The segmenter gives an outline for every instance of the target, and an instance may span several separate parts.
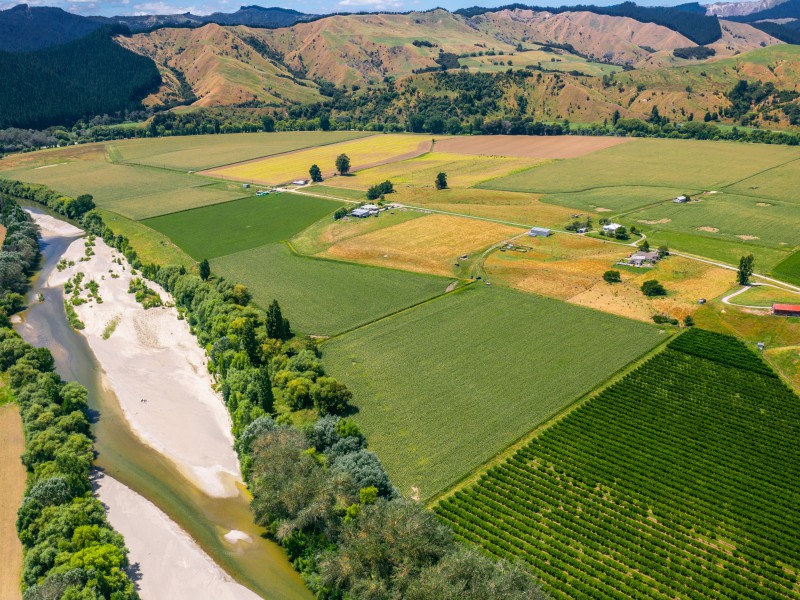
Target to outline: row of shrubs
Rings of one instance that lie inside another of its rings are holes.
[[[129,600],[138,598],[134,585],[124,570],[129,563],[123,537],[108,524],[103,506],[91,493],[90,471],[93,461],[93,444],[87,412],[87,390],[78,383],[64,383],[55,372],[54,360],[48,349],[32,347],[9,327],[8,315],[20,308],[27,281],[39,262],[38,228],[14,200],[0,194],[0,221],[8,230],[0,255],[0,302],[3,308],[3,322],[0,328],[0,372],[6,373],[6,382],[20,409],[25,439],[25,451],[21,458],[27,470],[27,481],[23,503],[18,511],[17,530],[24,549],[22,584],[25,600],[42,600],[56,598],[67,600],[94,600],[100,598],[115,600]]]
[[[400,499],[377,456],[366,448],[366,440],[353,422],[340,416],[349,412],[350,391],[341,383],[325,375],[315,341],[294,338],[276,302],[266,312],[252,305],[250,293],[245,287],[222,279],[196,276],[182,267],[142,264],[126,239],[114,235],[91,209],[77,219],[88,230],[120,250],[124,248],[133,267],[171,293],[178,309],[209,356],[209,370],[214,374],[231,415],[236,450],[253,497],[252,508],[256,520],[285,548],[289,558],[319,598],[460,598],[534,599],[544,597],[530,570],[506,562],[498,563],[482,554],[458,545],[449,529],[417,502]],[[36,186],[0,182],[0,187],[11,184],[21,197],[48,199],[59,196]],[[292,424],[292,411],[314,408],[321,418],[301,428]],[[284,412],[276,417],[276,405]]]

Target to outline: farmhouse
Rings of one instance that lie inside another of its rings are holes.
[[[363,208],[357,208],[351,211],[351,216],[358,218],[365,218],[370,216],[371,213],[372,212]]]
[[[532,227],[529,232],[528,235],[532,237],[547,237],[551,235],[551,230],[547,228],[537,227]]]
[[[776,304],[778,303],[772,305],[772,311],[774,315],[783,316],[795,316],[800,317],[800,304]]]
[[[639,267],[645,264],[654,264],[659,260],[659,255],[657,251],[650,251],[646,252],[642,251],[638,251],[632,255],[629,260],[630,264]]]
[[[605,225],[603,225],[603,232],[607,233],[608,234],[615,234],[618,229],[624,226],[620,225],[622,224],[612,222]]]

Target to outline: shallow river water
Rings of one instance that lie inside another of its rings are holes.
[[[41,270],[32,287],[30,307],[23,315],[16,328],[30,344],[49,348],[55,359],[58,372],[63,379],[78,381],[89,390],[89,405],[93,415],[97,467],[155,504],[182,528],[234,579],[267,599],[293,600],[313,597],[278,545],[262,537],[263,531],[253,523],[247,491],[242,488],[238,496],[231,498],[213,498],[206,495],[187,480],[169,460],[142,442],[131,429],[86,340],[69,326],[63,307],[63,288],[46,288],[45,283],[66,249],[76,237],[49,238],[43,249]],[[252,544],[229,545],[222,537],[231,530],[240,530],[252,538]],[[40,207],[26,206],[33,212],[46,212]]]

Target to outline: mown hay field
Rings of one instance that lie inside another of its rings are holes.
[[[266,307],[273,299],[277,299],[294,330],[313,335],[330,336],[369,322],[445,292],[451,279],[296,255],[284,244],[272,244],[214,259],[211,263],[213,273],[246,285],[259,305]]]
[[[588,75],[597,76],[614,73],[622,70],[616,65],[594,62],[572,54],[561,54],[554,56],[552,52],[547,52],[540,50],[530,50],[522,53],[490,56],[469,57],[460,59],[460,64],[468,66],[471,72],[484,72],[493,73],[506,72],[511,66],[515,70],[529,66],[542,67],[549,70],[565,72],[576,71]]]
[[[665,314],[680,319],[697,311],[699,298],[711,300],[725,293],[735,282],[735,272],[705,263],[678,256],[671,256],[659,262],[655,267],[635,269],[615,266],[617,261],[629,255],[633,249],[590,238],[561,234],[544,238],[531,238],[517,243],[530,249],[525,253],[513,251],[495,251],[485,262],[485,269],[492,282],[566,301],[571,303],[650,323],[655,314]],[[648,279],[656,279],[664,285],[668,292],[667,297],[647,298],[641,292],[641,284]],[[610,284],[603,280],[602,275],[609,269],[620,270],[622,283]]]
[[[104,155],[97,155],[94,160],[80,160],[18,170],[3,172],[2,177],[46,185],[66,195],[92,194],[97,205],[136,220],[237,199],[245,194],[241,191],[221,189],[217,186],[205,187],[214,183],[210,179],[178,172],[141,166],[113,164],[106,162]]]
[[[128,238],[135,249],[139,258],[145,263],[154,263],[164,265],[180,265],[192,269],[196,264],[194,260],[165,235],[137,221],[132,220],[116,213],[101,208],[99,211],[104,221],[117,235],[121,235]]]
[[[168,137],[118,141],[108,144],[108,151],[114,162],[126,162],[184,171],[196,171],[268,156],[365,137],[372,134],[360,132],[327,132],[314,131],[310,132],[296,132],[248,133]]]
[[[485,183],[480,186],[490,189],[544,193],[572,192],[614,186],[649,186],[706,190],[716,190],[800,157],[800,149],[787,146],[662,139],[643,139],[609,148],[577,158],[550,163]],[[615,211],[615,206],[607,206]]]
[[[632,210],[653,204],[669,201],[680,195],[697,192],[700,190],[675,187],[625,186],[614,186],[574,192],[551,193],[542,197],[544,202],[595,213],[592,216],[596,223],[599,218],[612,216],[617,213]]]
[[[800,188],[800,163],[796,160],[745,179],[730,187],[728,191],[746,195],[755,196],[767,199],[781,200],[800,205],[800,196],[798,192]]]
[[[800,502],[796,492],[800,479],[800,447],[794,442],[800,434],[800,400],[756,355],[735,338],[694,329],[673,340],[666,349],[549,428],[507,460],[487,471],[478,482],[442,501],[435,509],[461,539],[476,543],[495,556],[519,559],[529,564],[554,600],[581,598],[647,598],[663,600],[678,598],[797,598],[797,575],[800,565]]]
[[[354,416],[402,494],[429,498],[455,482],[656,344],[665,335],[652,326],[528,294],[477,284],[325,342],[322,348],[327,369],[353,389],[358,413]]]
[[[165,235],[188,254],[197,260],[205,258],[214,258],[263,245],[290,239],[294,235],[325,216],[331,214],[341,205],[337,202],[293,194],[275,194],[264,197],[253,196],[236,201],[157,217],[143,221],[145,225]]]
[[[492,245],[525,233],[526,229],[500,224],[453,216],[436,214],[413,219],[336,242],[321,255],[336,259],[446,276],[458,274],[459,257],[463,255],[473,255]]]
[[[22,503],[26,481],[26,471],[19,457],[25,449],[22,425],[17,407],[13,405],[0,405],[0,466],[0,530],[0,597],[7,600],[16,600],[22,597],[20,590],[20,581],[23,563],[23,548],[18,539],[16,529],[17,511]]]
[[[336,157],[344,153],[350,158],[351,172],[389,162],[406,159],[430,151],[431,137],[423,135],[389,134],[373,136],[357,140],[302,150],[264,159],[255,160],[206,171],[204,173],[212,176],[269,185],[283,184],[298,179],[308,179],[310,166],[317,163],[326,179],[334,175]],[[335,185],[341,185],[342,177],[336,177]]]

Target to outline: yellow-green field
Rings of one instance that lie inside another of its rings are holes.
[[[459,256],[474,255],[492,245],[524,233],[526,229],[454,216],[434,214],[411,220],[338,241],[329,247],[322,255],[334,259],[446,276],[461,274]]]
[[[474,156],[434,151],[415,158],[386,164],[357,172],[351,177],[337,179],[336,186],[364,190],[373,185],[389,179],[397,187],[417,187],[433,189],[437,174],[444,171],[447,175],[448,185],[452,187],[472,187],[482,182],[533,166],[538,160],[492,156]]]
[[[458,59],[461,65],[466,65],[471,71],[495,73],[506,72],[510,67],[515,70],[528,67],[540,67],[544,70],[549,70],[563,72],[577,71],[587,75],[597,76],[618,72],[622,70],[619,66],[589,61],[581,57],[563,52],[557,54],[539,49],[534,49],[524,52],[507,53],[504,55],[467,57]]]
[[[730,302],[737,305],[770,307],[774,303],[787,303],[800,304],[800,293],[774,287],[767,285],[754,286],[730,299]]]
[[[118,141],[108,144],[108,151],[114,162],[125,162],[148,165],[177,170],[202,170],[252,159],[355,139],[369,135],[368,133],[351,131],[333,132],[310,131],[312,132],[292,132],[252,133],[165,137]]]
[[[432,137],[424,135],[396,134],[371,136],[363,139],[293,152],[261,160],[256,160],[205,171],[204,174],[221,178],[252,182],[267,185],[276,185],[290,182],[297,179],[308,179],[310,165],[317,164],[326,178],[334,176],[336,156],[344,153],[349,157],[352,171],[415,156],[430,150]],[[341,185],[340,180],[345,178],[337,177],[336,185]]]

